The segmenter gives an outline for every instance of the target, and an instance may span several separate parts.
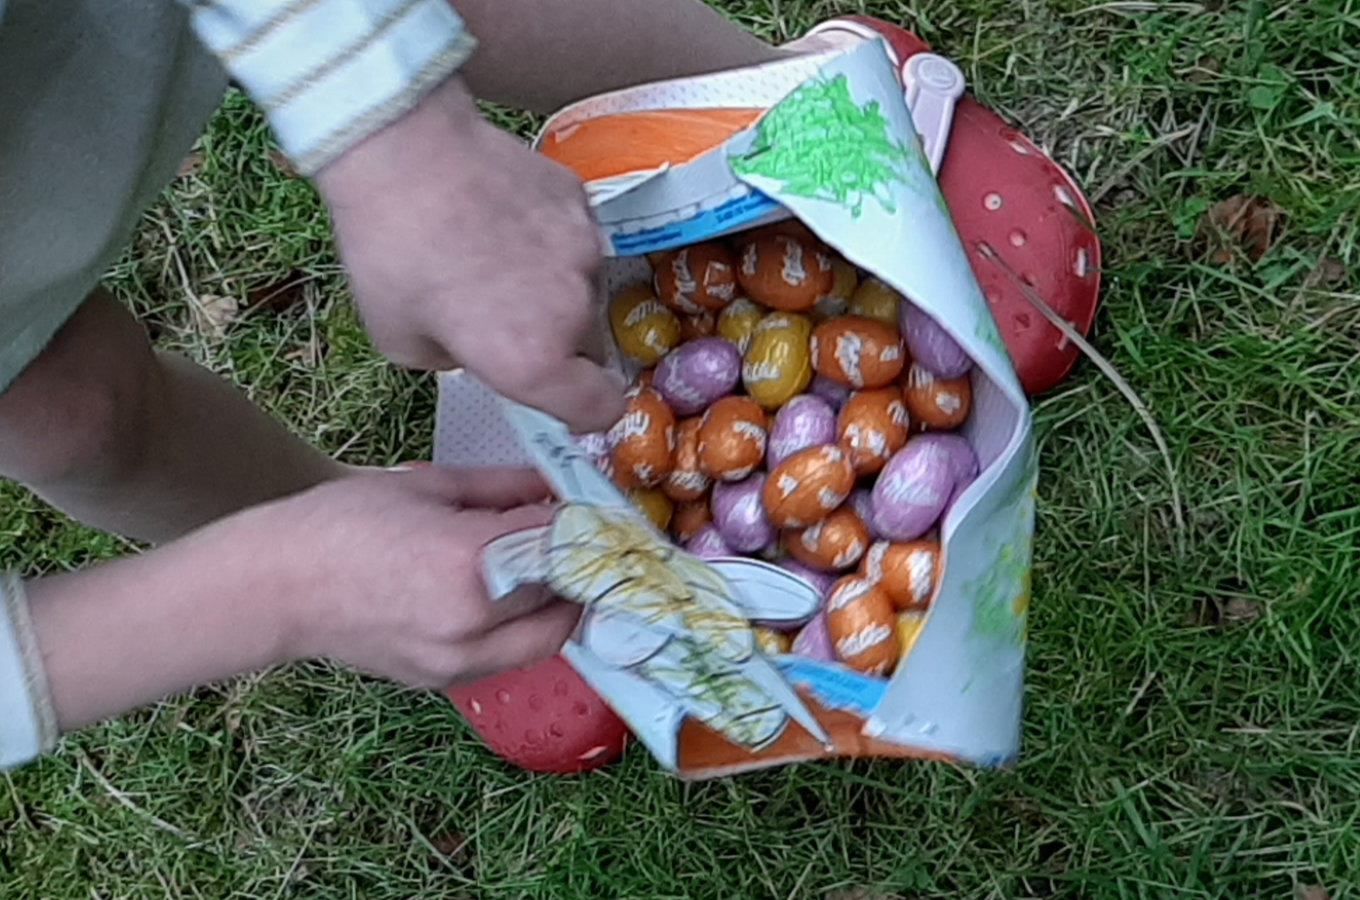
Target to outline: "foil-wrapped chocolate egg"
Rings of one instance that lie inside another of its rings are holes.
[[[893,456],[879,476],[873,488],[872,498],[873,520],[877,530],[890,540],[901,542],[916,540],[935,524],[953,494],[957,477],[954,462],[947,447],[920,441],[929,435],[920,435],[909,439],[903,449]]]
[[[847,315],[821,323],[812,333],[811,350],[813,366],[817,372],[841,384],[859,390],[885,387],[896,379],[904,367],[905,360],[901,339],[895,330],[879,321],[860,316]]]
[[[871,539],[877,541],[884,537],[879,533],[873,520],[872,505],[872,488],[867,486],[861,486],[854,489],[847,501],[848,505],[852,508],[865,526]]]
[[[679,249],[667,254],[655,267],[655,282],[656,294],[663,303],[682,314],[688,315],[720,310],[733,300],[737,293],[736,261],[730,250],[721,242],[708,242]]]
[[[795,453],[816,446],[835,443],[837,439],[836,414],[824,400],[813,395],[806,394],[792,398],[776,413],[770,432],[767,450],[768,465],[773,468]]]
[[[912,362],[905,379],[904,402],[913,422],[925,429],[948,430],[958,428],[967,420],[972,404],[972,387],[970,374],[951,379],[938,378],[920,364]]]
[[[777,561],[776,565],[793,574],[805,580],[814,587],[823,598],[827,597],[836,580],[836,576],[826,572],[811,567],[791,558],[785,558]]]
[[[758,404],[748,398],[729,396],[721,399],[710,406],[703,416],[698,434],[698,450],[701,471],[720,481],[736,481],[746,478],[764,459],[767,440],[767,416]]]
[[[678,415],[689,416],[700,413],[716,400],[731,393],[740,379],[742,364],[741,354],[732,343],[720,337],[708,337],[685,343],[668,354],[656,367],[653,385]]]
[[[818,298],[830,290],[834,279],[830,257],[818,244],[787,235],[778,234],[760,238],[745,244],[738,268],[738,280],[745,294],[757,302],[774,309],[797,312],[811,309]]]
[[[628,493],[628,498],[660,531],[665,532],[669,525],[674,509],[672,501],[657,488],[636,488]]]
[[[831,288],[815,301],[811,314],[814,320],[819,322],[845,314],[850,308],[850,302],[859,285],[859,276],[855,267],[839,256],[832,256],[833,278]]]
[[[806,565],[829,572],[844,571],[859,562],[868,545],[868,531],[850,507],[841,507],[816,524],[804,529],[785,531],[785,547],[789,554]]]
[[[684,544],[685,550],[692,555],[702,559],[712,559],[737,555],[734,550],[725,540],[715,525],[709,524],[703,526],[690,538]]]
[[[889,597],[897,611],[923,610],[928,608],[937,587],[940,573],[940,547],[936,541],[917,541],[901,543],[877,541],[866,552],[861,571],[866,578],[880,585]]]
[[[825,612],[820,612],[798,632],[792,643],[791,653],[804,658],[822,662],[832,662],[836,660],[836,656],[827,627]]]
[[[966,352],[943,327],[916,305],[904,299],[900,307],[900,331],[913,360],[939,378],[951,379],[963,376],[973,368],[973,362]]]
[[[853,669],[869,675],[886,676],[892,672],[901,656],[901,647],[892,603],[882,589],[867,579],[857,576],[848,576],[837,583],[828,601],[827,612],[827,628],[836,657]]]
[[[661,483],[661,489],[672,501],[685,502],[698,500],[706,495],[711,485],[711,478],[704,473],[700,464],[698,449],[700,428],[703,421],[698,416],[681,420],[675,429],[675,449],[670,470]]]
[[[861,476],[876,473],[882,469],[890,458],[906,443],[908,435],[908,415],[899,390],[895,386],[857,392],[851,396],[841,410],[838,420],[838,439],[841,447],[845,449],[856,474]]]
[[[757,474],[739,482],[724,482],[715,485],[711,501],[714,524],[729,547],[741,553],[754,553],[768,547],[778,537],[760,499],[765,480],[765,475]]]
[[[805,528],[824,519],[845,501],[854,485],[854,473],[845,452],[835,445],[819,445],[796,453],[783,461],[771,471],[765,485],[763,500],[771,521],[781,528]]]
[[[776,409],[804,390],[812,379],[812,367],[810,351],[811,321],[806,317],[795,313],[777,312],[764,317],[756,327],[743,359],[742,380],[748,394],[765,409]]]
[[[707,311],[696,315],[683,315],[679,317],[681,344],[716,335],[716,314]]]
[[[754,627],[753,631],[756,642],[762,653],[771,656],[786,654],[790,651],[792,640],[790,636],[773,629],[764,627]]]
[[[615,481],[626,489],[655,486],[669,473],[674,450],[675,415],[658,392],[649,388],[635,388],[629,392],[625,414],[608,432]]]
[[[823,375],[817,374],[813,378],[808,389],[809,393],[823,399],[834,410],[838,412],[853,392],[851,388],[835,381]]]
[[[848,303],[848,310],[850,314],[873,319],[881,322],[895,330],[899,328],[899,307],[903,296],[879,279],[870,277],[860,284]]]
[[[733,343],[743,356],[747,351],[756,328],[766,314],[757,304],[745,297],[738,297],[718,315],[716,325],[717,335]]]
[[[646,284],[627,287],[614,297],[609,306],[609,322],[617,345],[624,355],[646,366],[654,365],[680,343],[681,325],[675,314],[660,302]]]
[[[697,534],[705,525],[709,525],[712,521],[711,509],[706,497],[700,500],[678,503],[675,508],[671,518],[670,529],[672,534],[678,541],[687,542]]]

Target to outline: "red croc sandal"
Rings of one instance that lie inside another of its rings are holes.
[[[1032,142],[966,93],[956,104],[939,181],[975,273],[1005,341],[1024,389],[1033,396],[1053,388],[1068,375],[1081,353],[1027,296],[1027,288],[1083,336],[1090,332],[1099,302],[1101,253],[1090,205],[1072,178]],[[932,50],[924,41],[899,26],[866,16],[849,16],[826,21],[808,33],[844,32],[866,38],[881,36],[886,40],[903,79],[910,57]]]

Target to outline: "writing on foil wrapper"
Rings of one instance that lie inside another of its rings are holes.
[[[866,718],[878,706],[886,689],[886,681],[860,674],[842,666],[785,656],[776,658],[776,663],[789,681],[810,691],[819,704],[827,708],[845,710]]]
[[[616,256],[633,256],[670,249],[706,240],[724,232],[736,229],[756,222],[779,208],[776,202],[763,193],[752,191],[739,197],[680,221],[627,233],[616,230],[611,236],[611,243]]]

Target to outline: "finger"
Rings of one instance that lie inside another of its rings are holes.
[[[415,490],[432,494],[449,503],[465,507],[502,510],[542,503],[551,497],[551,490],[538,471],[530,468],[493,467],[487,468],[448,468],[436,466],[414,468],[404,473],[405,483]]]
[[[570,356],[552,364],[542,364],[534,369],[534,378],[494,386],[512,399],[544,411],[562,420],[575,431],[582,432],[606,430],[624,414],[624,378],[580,356]]]
[[[538,610],[506,622],[487,632],[477,639],[460,645],[464,673],[456,683],[472,682],[507,669],[525,667],[557,654],[574,630],[581,612],[579,607],[563,601],[556,601]]]

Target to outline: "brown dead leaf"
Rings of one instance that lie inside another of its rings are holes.
[[[275,312],[282,312],[304,303],[306,298],[305,286],[309,278],[303,273],[294,270],[281,279],[249,289],[246,294],[246,304],[248,309],[252,311],[263,308]]]
[[[451,863],[460,867],[466,867],[472,864],[474,857],[468,837],[462,833],[450,832],[431,839],[431,844],[439,856],[430,856],[430,863],[441,864]]]
[[[1322,885],[1301,885],[1296,888],[1295,894],[1296,900],[1330,900],[1329,892]]]
[[[1283,211],[1269,199],[1239,194],[1216,203],[1206,212],[1201,227],[1201,233],[1209,242],[1212,261],[1219,264],[1231,263],[1238,250],[1245,251],[1253,261],[1259,261],[1273,245],[1276,229]]]
[[[1344,262],[1334,257],[1324,257],[1314,270],[1319,283],[1329,286],[1336,286],[1346,281],[1349,272]]]
[[[179,167],[176,174],[176,178],[183,178],[190,177],[198,173],[202,169],[204,162],[204,156],[202,152],[198,151],[193,151],[184,158]]]
[[[1223,621],[1228,622],[1239,622],[1243,623],[1254,621],[1262,616],[1263,612],[1261,605],[1254,601],[1243,598],[1235,597],[1228,600],[1223,609]]]
[[[295,178],[299,176],[299,172],[288,157],[281,150],[270,150],[268,155],[270,160],[280,173],[289,178]]]
[[[220,340],[224,338],[231,323],[236,319],[240,309],[239,303],[235,297],[219,295],[202,295],[191,303],[192,316],[194,327],[200,334],[214,340]]]

